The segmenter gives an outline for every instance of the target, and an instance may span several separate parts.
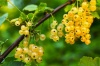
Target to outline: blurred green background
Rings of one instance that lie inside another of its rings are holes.
[[[55,42],[50,39],[49,38],[48,33],[50,32],[50,28],[49,26],[52,21],[52,18],[49,18],[49,19],[45,21],[42,25],[40,25],[38,29],[42,27],[41,32],[42,33],[44,33],[47,37],[48,38],[44,41],[40,41],[36,43],[37,45],[42,46],[43,46],[44,50],[43,62],[37,65],[42,66],[77,66],[78,63],[81,57],[82,58],[84,56],[89,56],[94,58],[95,57],[99,57],[100,55],[100,20],[96,19],[94,19],[94,21],[90,29],[91,39],[91,44],[89,45],[88,46],[83,43],[79,40],[73,45],[67,44],[65,43],[64,38],[62,38],[57,42]],[[12,25],[7,21],[5,21],[2,25],[1,27],[0,25],[0,41],[6,41],[4,40],[8,39],[8,41],[4,43],[2,51],[2,54],[18,37],[20,36],[18,32],[20,29],[20,27],[16,27]],[[66,0],[12,0],[12,1],[21,11],[26,5],[33,4],[37,4],[37,5],[41,2],[47,3],[47,5],[48,7],[55,8],[60,5],[66,2]],[[9,15],[8,19],[11,19],[16,18],[20,15],[19,11],[15,8],[13,8],[9,3],[8,7],[6,6],[5,6],[1,8],[0,9],[0,16],[4,14],[4,13],[8,13]],[[54,16],[59,23],[61,22],[63,14],[65,13],[63,8],[62,10],[61,8],[61,10],[54,15]],[[15,50],[14,50],[6,57],[10,57],[14,56]]]

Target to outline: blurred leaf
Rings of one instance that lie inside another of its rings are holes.
[[[80,60],[79,65],[77,66],[100,66],[100,57],[97,57],[93,59],[94,58],[90,57],[83,56]]]
[[[27,15],[29,20],[31,20],[33,16],[33,13],[30,13]]]
[[[97,0],[96,6],[97,5],[99,8],[100,6],[100,0]]]
[[[4,6],[7,5],[7,0],[0,0],[0,6]]]
[[[94,66],[93,64],[93,60],[92,57],[88,57],[84,56],[80,59],[79,65],[77,66]]]
[[[27,18],[26,14],[25,14],[22,12],[21,11],[20,18],[23,20],[21,21],[25,21]]]
[[[47,4],[45,3],[40,3],[40,5],[38,7],[38,11],[40,12],[44,12],[46,7],[47,7]]]
[[[13,61],[16,59],[13,57],[9,57],[5,59],[3,64],[1,65],[4,66],[24,66],[25,64],[23,62],[19,61]]]
[[[46,3],[40,3],[40,5],[38,7],[38,11],[43,13],[44,12],[50,12],[54,10],[55,9],[53,9],[49,7],[48,8]]]
[[[40,4],[37,8],[37,5],[31,4],[32,5],[28,5],[22,9],[25,11],[35,11],[38,7],[38,10],[44,12],[45,11],[49,12],[53,11],[53,9],[49,7],[45,7],[48,5],[45,3],[40,3]]]
[[[29,5],[23,8],[23,10],[30,11],[35,11],[37,9],[37,5],[32,4],[30,5]]]
[[[20,61],[10,61],[9,62],[5,62],[5,63],[1,65],[3,66],[25,66],[23,65],[25,64]],[[10,60],[11,60],[11,59],[10,58]]]
[[[99,8],[100,7],[100,3],[97,2],[96,4]]]
[[[4,15],[0,17],[0,27],[4,21],[5,21],[8,16],[8,13],[4,14]]]
[[[100,17],[98,13],[96,12],[92,12],[92,14],[95,18],[100,19]]]
[[[45,11],[50,12],[51,12],[55,9],[49,7],[45,7]]]
[[[94,60],[95,66],[100,66],[100,58],[98,57],[94,58]]]
[[[71,11],[72,5],[67,5],[64,10],[66,12],[68,12],[70,9]]]

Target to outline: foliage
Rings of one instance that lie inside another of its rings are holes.
[[[25,64],[20,61],[13,61],[16,59],[13,57],[9,57],[5,59],[5,63],[4,61],[3,64],[0,65],[1,66],[13,66],[11,65],[16,66],[24,66]],[[11,61],[11,59],[12,59],[12,60]]]
[[[29,5],[23,8],[23,10],[30,11],[35,11],[37,9],[37,5],[32,4],[30,5]]]
[[[70,10],[72,7],[72,5],[67,5],[69,6],[66,6],[64,10],[65,10],[65,12],[71,11]]]
[[[92,15],[96,18],[100,19],[100,14],[99,16],[98,12],[92,12]]]
[[[78,66],[100,66],[100,58],[99,57],[95,57],[94,59],[91,57],[90,57],[85,56],[81,58]]]

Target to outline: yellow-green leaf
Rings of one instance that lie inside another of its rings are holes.
[[[32,5],[28,5],[22,9],[25,11],[35,11],[37,9],[37,5],[31,4]]]

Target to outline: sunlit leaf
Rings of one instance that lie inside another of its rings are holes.
[[[28,11],[35,11],[37,9],[37,5],[31,4],[32,5],[27,5],[27,6],[23,8],[23,10]]]
[[[40,12],[44,12],[46,7],[47,7],[47,4],[45,3],[40,3],[40,5],[38,7],[38,11]]]
[[[5,21],[8,16],[8,13],[4,14],[4,15],[0,17],[0,27],[4,21]]]
[[[64,10],[66,12],[68,12],[72,7],[72,5],[67,5]]]
[[[92,12],[92,14],[95,18],[100,19],[100,17],[98,13],[96,12]]]

